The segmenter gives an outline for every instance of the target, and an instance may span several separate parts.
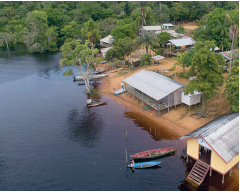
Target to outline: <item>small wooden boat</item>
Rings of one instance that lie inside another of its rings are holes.
[[[175,152],[177,150],[173,147],[169,147],[171,148],[165,148],[150,150],[134,154],[129,157],[133,158],[135,160],[143,159],[148,159],[159,158],[159,157],[167,155]]]
[[[108,76],[108,73],[104,73],[106,74],[99,74],[89,75],[89,80],[99,79],[104,77]],[[84,78],[80,75],[76,76],[73,77],[74,81],[82,81],[83,79]]]
[[[89,105],[88,104],[88,108],[102,105],[107,103],[107,101],[102,102],[97,103]]]
[[[148,168],[151,167],[156,166],[162,162],[160,161],[154,161],[150,162],[142,162],[134,163],[134,165],[129,164],[128,167],[138,169]]]

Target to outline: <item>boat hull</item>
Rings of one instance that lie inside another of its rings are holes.
[[[133,167],[130,163],[128,166],[128,167],[137,169],[141,169],[148,168],[156,166],[162,162],[160,161],[155,161],[151,162],[143,162],[135,163]]]
[[[130,156],[132,159],[136,160],[153,159],[165,156],[170,154],[175,153],[176,149],[173,147],[169,147],[171,148],[165,148],[150,150],[142,152],[137,153]]]

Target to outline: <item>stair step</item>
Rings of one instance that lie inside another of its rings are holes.
[[[192,169],[187,177],[187,179],[196,184],[199,185],[203,182],[204,179],[207,174],[210,167],[208,165],[204,164],[200,161],[198,160],[194,165]]]

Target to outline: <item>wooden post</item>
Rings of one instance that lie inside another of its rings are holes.
[[[135,101],[134,90],[133,91],[133,101]]]
[[[231,177],[232,170],[231,168],[229,175]]]
[[[143,92],[142,94],[142,108],[143,106]]]
[[[187,156],[187,164],[188,162],[188,154]]]
[[[210,168],[210,174],[209,172],[210,176],[211,178],[212,172],[212,168]]]
[[[224,174],[222,177],[222,184],[224,184]]]
[[[175,106],[175,111],[176,109],[176,104]]]
[[[138,105],[139,103],[139,97],[138,99]]]
[[[151,111],[151,101],[150,103],[150,113]]]

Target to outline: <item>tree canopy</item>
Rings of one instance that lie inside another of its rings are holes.
[[[222,55],[218,54],[216,54],[210,50],[214,50],[215,46],[214,42],[210,41],[206,41],[205,43],[201,42],[197,42],[195,43],[195,47],[197,50],[197,52],[193,58],[192,63],[192,64],[189,71],[191,74],[196,74],[196,78],[195,78],[189,82],[189,84],[185,86],[184,92],[193,94],[194,90],[201,92],[202,92],[202,115],[205,115],[206,109],[206,99],[212,97],[212,96],[215,92],[215,90],[218,90],[218,86],[222,85],[223,81],[223,78],[221,70],[219,66],[224,66],[225,62]]]

